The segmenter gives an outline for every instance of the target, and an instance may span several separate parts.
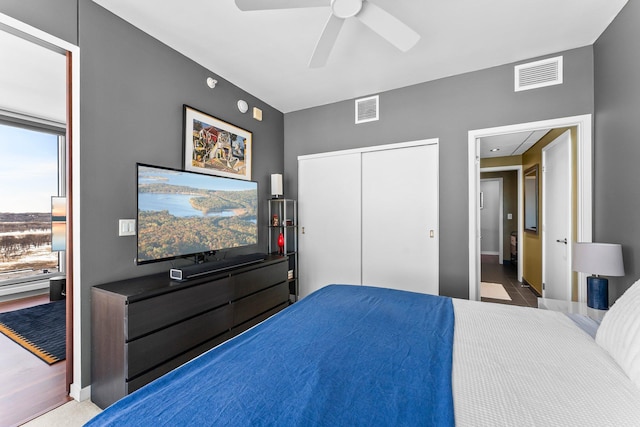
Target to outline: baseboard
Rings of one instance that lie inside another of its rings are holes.
[[[91,385],[84,388],[80,387],[73,382],[70,386],[70,391],[69,395],[75,400],[79,402],[86,400],[91,398]]]
[[[524,287],[528,287],[536,296],[541,297],[543,296],[532,286],[528,283],[526,279],[522,278],[522,286]]]

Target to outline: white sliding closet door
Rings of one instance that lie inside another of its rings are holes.
[[[439,282],[438,266],[439,260],[438,207],[438,144],[431,144],[363,153],[362,164],[362,284],[433,294],[439,294]]]
[[[304,297],[316,290],[333,283],[348,284],[361,284],[361,230],[360,226],[361,216],[360,190],[361,186],[361,153],[352,153],[300,159],[298,163],[298,171],[299,265],[299,289],[300,297]]]

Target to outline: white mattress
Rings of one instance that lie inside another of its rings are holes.
[[[461,426],[636,426],[640,426],[640,392],[605,350],[599,347],[594,340],[562,313],[545,310],[454,299],[455,325],[452,379],[456,425]]]

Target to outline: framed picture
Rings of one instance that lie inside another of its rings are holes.
[[[184,104],[184,169],[199,172],[247,180],[251,180],[252,140],[252,133],[197,110]]]

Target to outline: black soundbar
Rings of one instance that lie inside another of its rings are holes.
[[[235,268],[260,262],[266,258],[266,254],[262,253],[251,253],[213,261],[177,268],[170,269],[170,279],[181,281],[190,279],[201,276],[217,273]]]

